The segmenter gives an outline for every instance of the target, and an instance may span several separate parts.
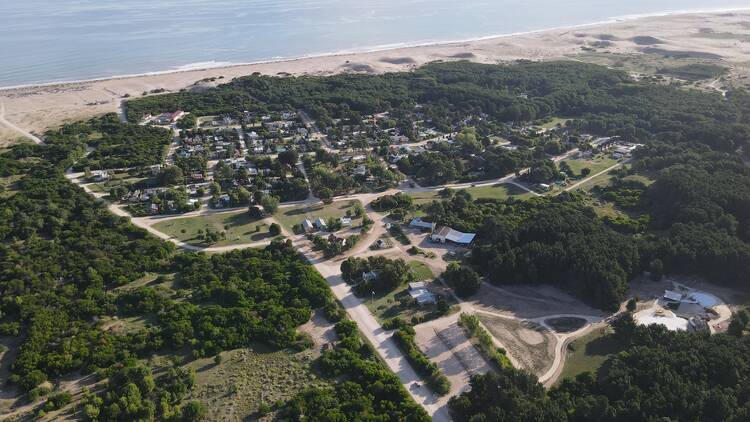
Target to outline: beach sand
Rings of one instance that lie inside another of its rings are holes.
[[[0,123],[0,148],[23,137],[19,130],[39,134],[48,128],[108,112],[118,112],[124,94],[137,97],[147,90],[162,89],[173,92],[191,86],[201,79],[223,76],[222,82],[255,72],[271,75],[329,75],[342,72],[373,73],[408,70],[432,61],[467,60],[485,63],[500,63],[520,59],[541,60],[570,59],[602,64],[626,70],[636,75],[654,73],[663,66],[698,62],[715,63],[729,68],[730,74],[719,80],[706,83],[707,88],[720,89],[750,85],[750,10],[733,12],[680,14],[629,19],[611,23],[550,30],[471,41],[402,48],[362,53],[335,55],[217,68],[83,82],[0,90],[0,100],[5,106],[5,118],[11,125]]]

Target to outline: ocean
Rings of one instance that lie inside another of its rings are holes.
[[[207,67],[344,52],[353,52],[437,42],[447,42],[607,21],[618,18],[688,11],[750,7],[750,0],[390,0],[0,0],[0,87],[79,80]]]

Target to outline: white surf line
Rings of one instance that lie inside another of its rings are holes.
[[[4,101],[0,100],[0,125],[3,125],[37,144],[41,144],[44,142],[36,136],[12,123],[5,118],[5,105]]]

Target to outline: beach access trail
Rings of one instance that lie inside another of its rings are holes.
[[[17,133],[27,139],[37,144],[42,144],[43,142],[40,138],[25,130],[16,125],[9,121],[5,117],[5,102],[0,98],[0,125],[4,126],[12,131]]]

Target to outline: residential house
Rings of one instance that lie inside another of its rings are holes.
[[[409,287],[408,292],[410,296],[418,305],[435,304],[437,301],[435,295],[428,290],[424,286],[420,288],[413,288]]]
[[[105,170],[97,170],[92,172],[90,179],[95,182],[103,182],[109,180],[109,175],[107,171]]]

